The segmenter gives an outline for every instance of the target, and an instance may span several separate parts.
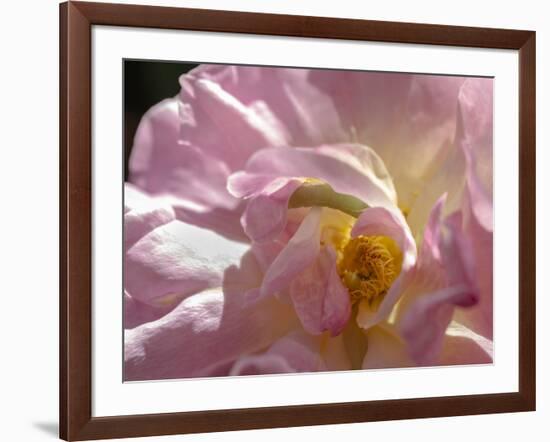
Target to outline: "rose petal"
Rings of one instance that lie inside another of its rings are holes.
[[[440,197],[432,208],[426,225],[424,229],[421,245],[417,260],[410,279],[403,289],[404,293],[395,312],[395,323],[399,323],[404,315],[410,307],[422,297],[428,294],[436,291],[446,286],[447,282],[447,277],[443,265],[440,248],[441,236],[441,218],[444,206],[447,200],[446,193]],[[458,283],[462,285],[463,281]]]
[[[243,233],[237,223],[242,211],[238,208],[239,201],[230,195],[226,188],[226,182],[230,172],[227,165],[202,147],[180,137],[180,118],[178,114],[178,99],[167,99],[154,106],[143,117],[137,129],[129,162],[130,181],[143,190],[152,195],[161,196],[175,208],[178,219],[205,227],[219,227],[211,223],[212,213],[226,217],[224,224],[230,224],[233,217],[242,237]],[[229,229],[224,229],[222,224],[220,231],[230,237],[238,237],[239,233]]]
[[[427,293],[410,306],[399,325],[401,334],[408,345],[408,351],[412,359],[419,365],[428,365],[436,363],[440,355],[446,330],[451,321],[455,306],[469,307],[475,304],[476,300],[475,296],[467,286],[451,286],[432,293]]]
[[[466,219],[461,223],[457,220],[449,225],[452,236],[460,239],[461,254],[454,254],[455,258],[463,262],[456,263],[456,267],[463,266],[464,270],[462,276],[464,280],[470,281],[477,291],[478,303],[475,308],[455,311],[455,319],[477,333],[489,339],[493,338],[493,233],[482,227],[473,214],[468,204],[468,192],[465,194],[465,207]]]
[[[393,73],[313,70],[310,75],[311,81],[331,97],[339,113],[343,126],[348,132],[348,140],[371,146],[383,160],[394,181],[400,205],[407,207],[411,206],[422,187],[423,179],[438,167],[440,149],[453,139],[456,125],[457,99],[460,88],[464,81],[464,77],[439,76]]]
[[[366,332],[367,340],[367,351],[363,360],[362,367],[364,369],[401,368],[414,366],[414,362],[408,357],[405,344],[391,327],[379,325],[371,328]]]
[[[228,188],[233,194],[245,196],[249,199],[241,221],[244,230],[251,240],[259,243],[274,239],[283,231],[287,223],[288,202],[293,193],[301,184],[303,180],[291,178],[279,177],[274,178],[270,176],[251,174],[244,172],[239,172],[230,177]]]
[[[328,330],[333,337],[340,334],[348,321],[351,311],[351,305],[348,290],[343,285],[338,274],[336,264],[336,253],[330,246],[326,246],[321,251],[317,259],[311,265],[292,280],[290,288],[290,295],[298,316],[305,330],[310,333],[316,335]]]
[[[124,235],[125,251],[129,248],[145,235],[156,228],[161,226],[175,219],[175,215],[171,206],[157,198],[152,198],[143,193],[137,188],[129,183],[125,183],[124,192],[124,198],[125,210],[124,217]]]
[[[312,263],[316,260],[320,250],[320,224],[322,209],[317,207],[311,209],[296,232],[268,269],[264,277],[261,290],[261,296],[273,294],[287,287],[291,282],[298,275]]]
[[[280,303],[274,298],[265,299],[251,306],[243,306],[240,296],[224,295],[219,289],[197,294],[185,299],[171,312],[157,321],[148,323],[125,332],[125,352],[124,379],[129,381],[207,376],[219,371],[220,367],[242,355],[260,350],[288,331],[294,322],[292,313],[288,307]]]
[[[232,375],[255,374],[266,374],[300,372],[313,372],[327,370],[320,353],[321,349],[321,339],[307,334],[302,331],[294,331],[274,342],[266,352],[260,354],[243,356],[237,360],[230,373]]]
[[[493,342],[474,332],[463,325],[453,321],[448,328],[445,337],[441,354],[438,363],[440,365],[488,364],[493,362]]]
[[[283,127],[288,138],[288,144],[292,145],[313,146],[328,142],[334,142],[342,138],[343,134],[337,113],[330,99],[315,87],[310,84],[308,76],[310,70],[306,69],[215,65],[202,65],[191,72],[194,76],[211,80],[216,83],[246,106],[252,107],[259,110],[268,108],[272,120],[277,122]]]
[[[395,206],[395,194],[388,174],[382,162],[372,149],[365,146],[355,145],[333,145],[314,148],[270,149],[265,149],[256,153],[247,163],[246,170],[251,173],[276,176],[316,178],[329,184],[336,192],[355,196],[371,207],[379,206],[394,210]]]
[[[124,329],[131,329],[147,322],[155,321],[165,315],[170,309],[170,307],[157,307],[142,303],[131,297],[125,290],[124,297]]]
[[[125,287],[134,298],[144,303],[156,305],[177,300],[205,289],[220,286],[224,277],[224,273],[230,266],[239,264],[241,257],[247,249],[245,245],[228,240],[210,231],[186,224],[179,221],[173,221],[156,229],[143,237],[127,251],[125,261]]]
[[[179,97],[181,102],[180,113],[182,123],[180,131],[180,136],[183,141],[200,147],[214,157],[220,159],[232,170],[237,170],[243,167],[247,159],[257,150],[265,147],[286,146],[288,137],[284,132],[284,128],[273,116],[268,108],[259,109],[253,106],[247,106],[225,90],[217,83],[211,80],[197,77],[191,73],[180,77],[181,90]]]
[[[466,154],[471,156],[471,174],[478,181],[479,185],[490,198],[493,190],[493,105],[493,88],[494,80],[490,78],[468,78],[462,87],[458,98],[459,110],[456,143],[464,149]]]

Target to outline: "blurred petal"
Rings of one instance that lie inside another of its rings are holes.
[[[327,371],[346,370],[350,370],[354,368],[346,345],[346,337],[343,332],[337,336],[331,337],[325,335],[321,348],[321,354]],[[349,323],[354,321],[348,321]]]
[[[356,145],[331,145],[312,148],[275,149],[265,149],[255,154],[247,163],[246,170],[251,173],[278,176],[312,178],[321,180],[329,184],[336,192],[355,196],[371,207],[382,206],[392,210],[395,206],[395,194],[391,179],[383,163],[373,150],[366,146]]]
[[[261,290],[261,296],[273,294],[287,287],[295,277],[300,274],[316,260],[320,250],[320,223],[322,208],[312,208],[302,222],[299,228],[279,254],[275,259],[265,274]]]
[[[336,253],[330,246],[326,246],[321,251],[318,257],[312,264],[293,279],[290,288],[290,295],[298,316],[305,330],[310,333],[316,335],[328,330],[333,337],[340,334],[348,321],[351,310],[350,298],[347,288],[343,286],[337,271],[336,262]]]
[[[127,251],[125,262],[125,286],[132,297],[144,303],[156,305],[174,301],[206,289],[220,286],[227,268],[238,264],[247,247],[243,244],[230,241],[210,231],[186,224],[179,221],[173,221],[156,229],[143,237]]]
[[[413,275],[413,270],[417,257],[416,245],[405,221],[399,212],[395,213],[380,207],[365,210],[357,220],[351,232],[352,237],[363,235],[380,235],[392,238],[399,247],[403,256],[400,273],[393,283],[376,311],[372,311],[366,302],[360,302],[357,319],[358,325],[366,330],[386,318],[391,312],[395,304],[399,299]]]
[[[243,307],[240,296],[224,295],[219,289],[194,295],[184,300],[171,312],[157,321],[144,324],[125,333],[125,380],[129,381],[209,376],[218,371],[220,367],[242,355],[260,350],[288,331],[293,322],[291,310],[273,298],[266,299],[251,306]]]
[[[372,327],[366,332],[367,340],[367,351],[363,360],[362,367],[364,369],[401,368],[414,366],[407,353],[406,346],[399,336],[391,327],[379,326]]]

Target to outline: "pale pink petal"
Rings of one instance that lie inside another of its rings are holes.
[[[311,209],[296,232],[272,263],[266,273],[262,285],[261,292],[261,296],[273,294],[288,287],[293,279],[300,274],[316,260],[320,250],[320,224],[322,209],[316,207]]]
[[[229,210],[221,208],[206,208],[202,206],[198,206],[192,203],[190,204],[181,200],[172,203],[174,211],[177,219],[186,223],[202,228],[209,229],[226,238],[234,241],[243,242],[249,242],[249,239],[245,233],[240,222],[240,218],[245,204],[241,204],[233,210]]]
[[[232,218],[243,236],[242,229],[237,225],[241,212],[238,200],[231,196],[226,189],[226,182],[230,172],[227,165],[202,147],[180,137],[180,118],[178,114],[178,99],[167,99],[157,104],[144,115],[137,129],[129,162],[130,181],[148,194],[162,197],[175,207],[177,218],[204,227],[212,228],[212,215],[222,215],[225,219],[223,224],[231,224]],[[234,238],[240,234],[219,225],[221,233]]]
[[[288,202],[295,190],[302,184],[303,180],[300,179],[251,174],[244,172],[240,172],[230,177],[228,189],[234,194],[248,198],[246,208],[241,219],[241,223],[245,232],[252,241],[260,243],[275,239],[285,228],[287,223]]]
[[[357,319],[358,324],[363,328],[367,329],[386,318],[391,312],[395,304],[402,295],[412,276],[417,257],[416,245],[405,221],[399,212],[390,212],[382,207],[366,209],[357,220],[351,232],[352,237],[363,235],[380,235],[392,238],[401,250],[402,256],[401,272],[395,280],[376,311],[372,311],[364,302],[360,303]]]
[[[395,322],[400,322],[402,317],[413,304],[420,298],[430,293],[437,291],[446,285],[447,281],[447,276],[443,265],[440,248],[441,236],[441,219],[443,208],[447,199],[445,194],[440,197],[432,208],[427,223],[424,228],[422,240],[417,260],[410,279],[403,289],[404,293],[400,301],[397,309]]]
[[[124,296],[124,329],[131,329],[147,322],[155,321],[163,316],[173,308],[173,306],[151,306],[153,305],[143,303],[133,298],[125,291]]]
[[[238,359],[231,370],[230,375],[266,374],[300,372],[314,372],[326,370],[326,367],[321,356],[321,340],[302,331],[294,331],[276,341],[263,353],[252,355],[246,355]]]
[[[379,325],[370,328],[366,333],[367,345],[367,350],[362,363],[362,369],[402,368],[414,366],[414,362],[408,357],[406,346],[398,334],[394,331],[392,327],[383,325]]]
[[[316,335],[328,331],[333,336],[340,335],[350,316],[351,306],[348,290],[343,285],[338,274],[336,264],[336,253],[330,246],[326,246],[321,251],[317,259],[307,268],[292,280],[290,287],[290,295],[298,316],[305,330],[310,333]]]
[[[225,272],[231,265],[238,265],[242,256],[247,249],[246,245],[227,240],[211,231],[192,226],[176,220],[157,228],[137,241],[126,253],[125,262],[125,286],[132,297],[144,303],[155,305],[170,303],[192,294],[209,288],[221,286]]]
[[[220,368],[244,354],[261,350],[286,333],[294,323],[291,310],[273,298],[266,299],[249,306],[243,306],[241,296],[226,295],[217,289],[194,295],[184,300],[173,311],[156,321],[147,323],[125,332],[125,353],[124,376],[126,381],[212,376],[220,373]]]
[[[474,178],[487,196],[492,197],[493,177],[493,88],[494,80],[490,78],[469,78],[462,87],[458,99],[459,107],[456,143],[460,146],[471,159],[471,168],[470,179]]]
[[[469,258],[472,263],[472,277],[479,291],[479,305],[474,309],[456,312],[455,319],[486,338],[492,339],[493,333],[493,210],[492,191],[493,113],[493,79],[471,79],[466,82],[461,91],[459,102],[459,120],[455,144],[461,148],[467,164],[466,183],[462,207],[463,218],[461,227],[472,251]]]
[[[311,72],[310,77],[313,84],[317,85],[331,97],[340,115],[343,126],[347,129],[349,141],[365,144],[372,147],[383,160],[392,177],[399,196],[399,203],[404,206],[411,206],[422,187],[422,181],[441,160],[439,152],[448,142],[452,142],[456,125],[457,101],[459,91],[465,77],[440,76],[416,74],[346,71],[330,71],[316,70]]]
[[[233,208],[237,202],[226,192],[225,183],[230,171],[225,164],[197,145],[185,140],[181,140],[179,133],[180,121],[178,114],[178,99],[166,99],[153,107],[144,115],[137,129],[129,164],[130,174],[130,181],[151,194],[172,195],[176,197],[210,206],[218,207]],[[204,180],[204,176],[208,176],[209,180]]]
[[[461,225],[451,225],[451,231],[454,236],[462,238],[462,248],[468,251],[455,257],[463,260],[462,266],[467,269],[467,276],[478,292],[478,303],[475,308],[455,311],[455,319],[477,333],[489,339],[493,338],[493,233],[481,226],[468,204],[469,192],[465,193],[465,210],[466,216]]]
[[[434,166],[419,186],[419,190],[414,199],[412,199],[409,205],[403,204],[401,206],[407,213],[407,221],[414,236],[422,234],[432,209],[442,194],[446,194],[446,200],[443,215],[451,213],[461,208],[466,176],[466,164],[464,156],[461,149],[452,143],[448,143],[439,153],[440,160],[434,161]]]
[[[466,286],[451,286],[432,293],[426,293],[410,306],[400,322],[399,327],[401,334],[408,345],[407,349],[412,359],[419,365],[428,365],[436,363],[440,355],[446,330],[451,321],[455,306],[470,307],[476,303],[476,295]]]
[[[175,219],[175,214],[171,206],[156,198],[151,198],[129,183],[125,183],[124,192],[124,235],[125,251],[129,248],[145,235],[156,228],[161,226]]]
[[[471,249],[460,229],[460,213],[455,214],[446,220],[447,234],[443,235],[440,228],[440,218],[444,198],[440,198],[434,207],[425,231],[420,254],[414,274],[399,309],[399,329],[408,346],[409,355],[420,365],[434,364],[438,360],[447,328],[451,321],[456,307],[472,309],[478,302],[479,294],[473,279],[473,258]]]
[[[180,92],[180,115],[181,119],[180,138],[185,142],[199,147],[214,157],[223,161],[232,171],[242,168],[249,156],[257,150],[265,147],[284,146],[288,144],[288,137],[285,133],[283,128],[272,116],[268,108],[259,109],[252,106],[247,106],[225,90],[217,83],[211,80],[197,77],[192,73],[181,76],[180,81],[182,88]]]
[[[191,72],[194,76],[210,80],[220,85],[223,89],[236,98],[244,105],[255,109],[282,127],[290,145],[313,146],[329,142],[336,142],[344,136],[337,113],[332,102],[326,95],[310,84],[308,77],[309,70],[305,69],[215,65],[202,65]]]
[[[251,173],[276,176],[314,178],[321,180],[329,184],[336,192],[355,196],[371,207],[381,206],[393,210],[395,206],[395,194],[388,174],[382,162],[369,147],[357,145],[333,145],[314,148],[272,149],[265,149],[256,153],[247,163],[246,170]]]
[[[438,365],[454,365],[477,364],[487,364],[493,362],[493,342],[485,337],[477,334],[463,325],[453,321],[448,328],[443,343],[443,347],[438,361]]]
[[[461,208],[464,186],[472,195],[472,206],[479,222],[487,229],[492,231],[492,210],[493,118],[493,80],[486,78],[467,78],[461,87],[458,97],[456,132],[454,143],[448,143],[439,153],[418,195],[411,204],[407,220],[414,234],[420,231],[431,207],[440,194],[446,192],[449,196],[446,206],[446,213],[450,213]]]

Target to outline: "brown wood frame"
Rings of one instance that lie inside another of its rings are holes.
[[[60,5],[60,437],[66,440],[81,440],[329,424],[535,410],[535,143],[535,32],[524,31],[298,16],[98,3],[69,2]],[[508,49],[519,51],[519,173],[519,246],[520,254],[519,271],[522,276],[519,283],[519,392],[445,397],[258,408],[124,416],[92,417],[91,267],[92,234],[91,229],[91,25],[108,25],[324,38]]]

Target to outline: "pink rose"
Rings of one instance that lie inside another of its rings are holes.
[[[159,103],[144,116],[136,135],[126,190],[125,327],[125,378],[129,380],[447,364],[484,363],[492,361],[492,82],[488,79],[401,74],[222,66],[202,66],[181,77],[180,96]]]

